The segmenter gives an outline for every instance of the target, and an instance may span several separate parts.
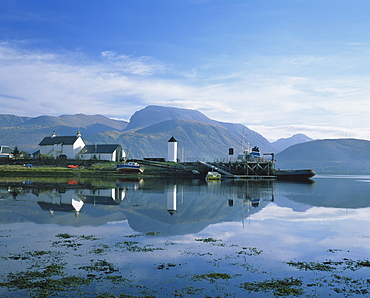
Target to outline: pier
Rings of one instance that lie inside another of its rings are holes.
[[[244,162],[198,162],[212,170],[216,171],[220,173],[228,178],[235,179],[276,179],[276,176],[273,175],[273,164],[271,161],[267,161],[263,160],[264,161]]]
[[[201,161],[193,162],[183,162],[171,163],[143,160],[135,160],[141,164],[152,173],[154,172],[159,175],[168,176],[185,177],[183,176],[205,177],[208,171],[218,171],[224,178],[233,179],[246,179],[251,180],[276,179],[276,177],[273,173],[273,162],[264,160],[249,162],[245,161],[241,162],[205,162]],[[148,173],[146,169],[143,174]]]

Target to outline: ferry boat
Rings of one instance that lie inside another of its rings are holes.
[[[125,173],[139,173],[139,174],[143,172],[144,170],[140,165],[139,163],[135,162],[127,162],[129,163],[119,164],[116,167],[116,168],[118,172]]]
[[[311,178],[317,174],[311,169],[307,169],[287,170],[282,170],[278,169],[273,171],[273,175],[277,177],[278,180],[307,180]]]

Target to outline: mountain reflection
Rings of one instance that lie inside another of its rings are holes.
[[[31,181],[19,178],[11,181],[1,178],[0,183],[0,223],[32,222],[40,224],[54,224],[70,226],[98,226],[113,222],[127,221],[131,228],[139,233],[156,232],[167,235],[197,233],[210,225],[222,222],[239,222],[243,225],[245,220],[272,202],[280,208],[289,208],[295,212],[305,212],[313,206],[343,208],[362,208],[370,206],[368,195],[370,191],[370,184],[353,179],[319,179],[314,183],[286,183],[268,180],[231,180],[206,182],[201,180],[131,179],[106,180],[102,179],[69,180],[63,179],[45,181],[41,179]]]
[[[200,231],[211,224],[228,221],[238,221],[243,222],[246,217],[259,211],[273,200],[273,181],[216,181],[207,183],[199,180],[169,181],[149,179],[125,180],[121,179],[114,181],[114,187],[105,187],[105,185],[113,185],[113,181],[80,181],[70,180],[54,182],[30,181],[17,181],[9,183],[1,182],[0,200],[2,215],[0,221],[4,223],[23,222],[34,222],[40,224],[52,223],[62,225],[82,226],[87,225],[97,226],[116,221],[127,220],[132,229],[139,233],[158,232],[169,235],[194,233]]]
[[[370,206],[370,183],[353,178],[343,176],[343,178],[336,177],[335,179],[330,177],[318,179],[316,183],[311,187],[297,183],[289,184],[290,183],[280,184],[278,189],[279,193],[284,188],[285,197],[294,202],[310,206],[338,208],[351,208],[349,209],[365,208]]]

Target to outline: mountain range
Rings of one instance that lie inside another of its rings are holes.
[[[74,115],[27,117],[20,117],[12,115],[0,115],[0,136],[1,144],[13,147],[17,146],[20,150],[31,152],[37,150],[39,142],[46,136],[50,136],[54,131],[60,136],[75,135],[79,130],[87,144],[100,144],[104,143],[119,144],[128,151],[130,158],[159,157],[167,158],[167,142],[173,136],[178,141],[179,156],[185,160],[205,159],[206,160],[227,157],[229,148],[234,148],[236,153],[249,143],[254,146],[259,146],[262,152],[275,152],[275,147],[261,135],[241,124],[227,123],[213,120],[198,111],[193,110],[155,106],[149,106],[134,113],[128,122],[120,120],[113,120],[101,115],[88,115],[80,114]]]
[[[87,115],[83,114],[54,116],[22,117],[13,115],[0,115],[0,145],[15,147],[24,151],[33,152],[38,149],[38,145],[45,136],[49,136],[55,131],[59,136],[75,135],[79,130],[86,144],[120,144],[128,153],[128,158],[167,157],[167,142],[173,136],[178,142],[178,157],[183,161],[227,159],[230,147],[234,149],[236,155],[249,146],[259,146],[261,153],[275,153],[277,168],[312,168],[318,172],[363,172],[367,170],[367,153],[370,148],[369,142],[364,140],[349,139],[331,140],[313,140],[303,134],[299,134],[271,143],[260,134],[241,124],[222,122],[214,120],[195,110],[156,106],[149,106],[134,113],[128,121],[111,119],[102,115]]]

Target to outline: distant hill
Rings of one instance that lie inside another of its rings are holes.
[[[4,114],[0,114],[0,127],[12,127],[18,125],[19,125],[33,118],[29,117],[23,117],[12,115]]]
[[[351,174],[370,173],[370,141],[355,139],[327,139],[325,140],[317,140],[294,145],[279,153],[275,156],[277,168],[286,169],[310,168],[314,170],[318,173],[334,173]]]
[[[114,120],[101,115],[90,115],[79,114],[75,115],[49,116],[29,117],[20,117],[12,115],[0,115],[0,135],[1,145],[5,145],[13,147],[17,147],[21,150],[32,152],[38,149],[39,142],[46,136],[50,136],[55,131],[59,135],[76,135],[78,130],[85,136],[111,130],[121,131],[127,126],[127,122],[124,121]]]
[[[293,145],[310,141],[314,140],[303,134],[296,134],[288,138],[282,138],[272,143],[277,150],[276,153],[280,152]]]
[[[75,115],[64,115],[56,117],[54,116],[41,116],[29,119],[28,121],[22,123],[23,126],[31,126],[40,127],[44,126],[51,127],[71,127],[85,129],[100,125],[100,126],[104,127],[111,128],[118,130],[122,130],[127,127],[127,122],[118,120],[114,120],[101,115],[93,115],[77,114]]]

